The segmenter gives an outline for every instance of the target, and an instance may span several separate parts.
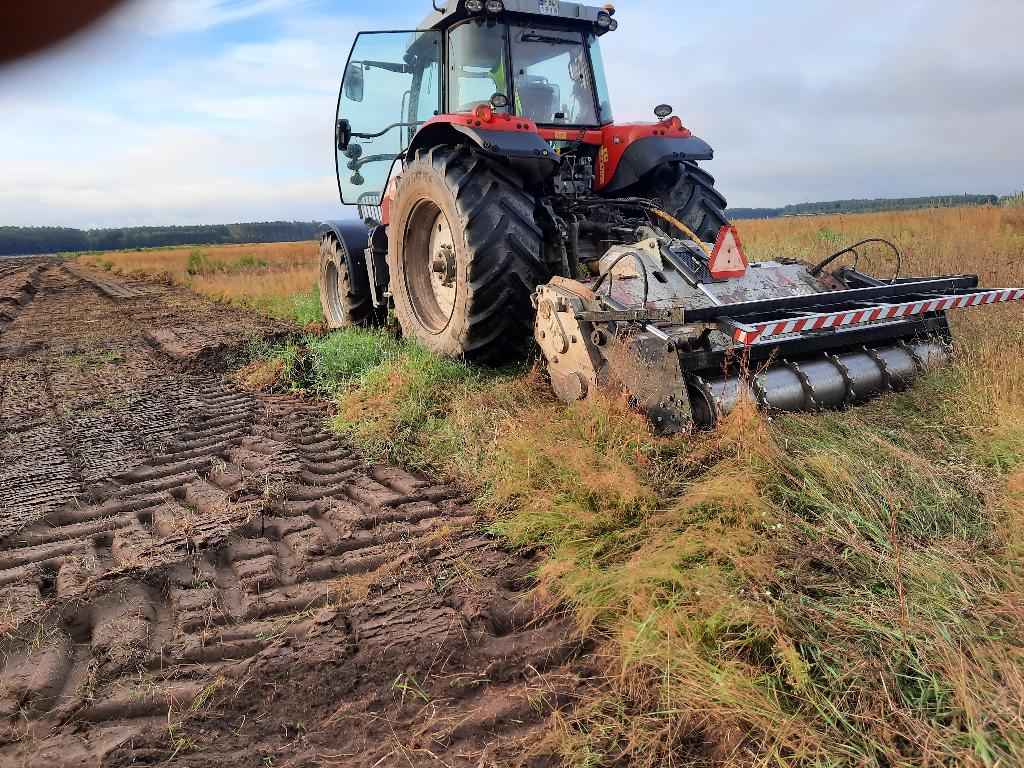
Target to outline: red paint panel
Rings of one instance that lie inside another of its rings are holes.
[[[601,189],[610,183],[626,149],[634,142],[641,139],[659,136],[675,138],[690,138],[693,133],[683,126],[671,127],[667,123],[645,124],[608,125],[602,129],[601,149],[598,156],[595,185],[596,189]]]
[[[575,142],[579,136],[579,130],[567,129],[539,128],[538,131],[541,137],[548,141],[564,141]],[[604,140],[604,133],[599,130],[589,130],[584,133],[582,144],[601,146]]]
[[[442,115],[436,116],[427,121],[421,126],[420,131],[428,126],[441,123],[463,125],[469,127],[497,131],[520,132],[529,132],[538,133],[537,124],[531,120],[516,117],[504,113],[495,115],[491,121],[484,121],[473,115],[460,114],[456,115]]]

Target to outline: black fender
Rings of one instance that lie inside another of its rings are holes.
[[[353,281],[353,288],[370,296],[370,277],[366,260],[366,251],[369,246],[370,234],[366,226],[359,221],[347,220],[336,220],[321,223],[320,234],[321,239],[325,236],[333,234],[339,242],[341,250],[345,257],[350,276]]]
[[[548,142],[534,131],[505,131],[465,125],[454,122],[438,122],[425,125],[416,135],[405,154],[407,158],[412,158],[417,151],[443,145],[472,144],[485,154],[500,159],[506,159],[521,174],[536,181],[546,178],[552,174],[560,164],[561,159]]]
[[[714,151],[708,143],[695,136],[686,138],[664,137],[649,137],[636,140],[626,148],[609,183],[599,191],[603,193],[616,193],[631,186],[653,169],[665,163],[709,160],[713,159]]]

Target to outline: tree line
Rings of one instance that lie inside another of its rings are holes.
[[[317,239],[321,225],[315,222],[259,222],[218,225],[118,228],[85,230],[61,227],[24,227],[0,226],[0,255],[24,255],[75,252],[125,250],[181,246],[303,241]]]
[[[732,208],[727,212],[731,219],[768,219],[789,216],[801,216],[835,214],[874,213],[880,212],[914,210],[928,208],[996,205],[1000,205],[1000,198],[995,195],[975,195],[965,194],[908,198],[888,198],[843,200],[813,203],[804,203],[776,208]]]

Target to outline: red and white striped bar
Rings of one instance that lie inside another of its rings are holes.
[[[844,311],[836,313],[809,315],[785,320],[768,322],[750,326],[735,324],[735,340],[742,345],[750,345],[763,338],[812,331],[833,329],[924,314],[1020,300],[1024,299],[1024,288],[1014,289],[1002,289],[899,304],[883,304],[872,308]]]

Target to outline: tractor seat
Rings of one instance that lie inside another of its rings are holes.
[[[558,104],[558,89],[549,83],[538,81],[527,80],[519,82],[518,87],[519,104],[522,117],[541,123],[550,123],[554,121],[554,115],[559,111]]]

